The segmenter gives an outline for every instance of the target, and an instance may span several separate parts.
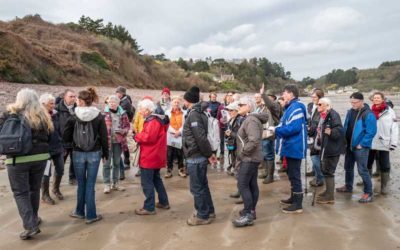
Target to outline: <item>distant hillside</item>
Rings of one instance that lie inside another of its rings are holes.
[[[7,22],[0,21],[0,80],[12,82],[27,83],[38,83],[72,85],[117,85],[121,84],[131,87],[152,89],[167,86],[177,90],[183,90],[195,83],[207,90],[207,83],[194,74],[189,74],[174,63],[169,61],[161,62],[154,60],[152,56],[138,55],[128,43],[123,44],[118,40],[80,30],[74,30],[70,25],[62,24],[52,24],[41,19],[39,15],[33,15]]]
[[[342,86],[351,86],[365,92],[373,90],[391,91],[398,92],[400,91],[400,61],[393,61],[389,62],[383,62],[378,68],[364,69],[358,69],[354,67],[348,70],[336,69],[325,75],[324,75],[317,79],[313,79],[308,77],[303,79],[300,83],[304,86],[309,86],[320,87],[326,89],[336,89]]]

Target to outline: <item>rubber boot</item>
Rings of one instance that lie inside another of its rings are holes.
[[[324,196],[318,196],[316,202],[319,204],[333,204],[335,203],[334,198],[334,177],[325,177],[326,192]]]
[[[258,176],[259,179],[264,179],[266,178],[268,174],[267,165],[266,161],[262,161],[260,165],[260,174]]]
[[[268,161],[266,162],[267,170],[267,176],[263,181],[264,184],[269,184],[273,182],[274,180],[275,163],[274,161]]]
[[[289,214],[301,213],[303,212],[302,205],[303,198],[303,194],[304,193],[300,192],[299,193],[293,192],[293,201],[291,205],[287,207],[282,208],[282,212]]]
[[[390,176],[390,172],[380,172],[381,180],[381,193],[382,195],[386,195],[388,192],[387,183],[389,182]]]
[[[293,192],[291,192],[291,194],[289,198],[285,200],[280,200],[280,204],[285,205],[291,205],[293,202]]]
[[[50,197],[49,190],[49,178],[43,178],[42,183],[41,190],[42,188],[42,202],[50,205],[54,205],[55,203],[55,201]]]
[[[55,196],[60,200],[64,200],[62,199],[64,198],[61,192],[60,191],[60,185],[62,178],[62,176],[55,176],[53,180],[53,187],[52,191]]]
[[[375,166],[376,164],[376,170],[372,175],[371,177],[379,177],[381,174],[379,161],[376,157],[375,164],[376,162]]]

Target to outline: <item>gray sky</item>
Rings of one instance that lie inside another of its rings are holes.
[[[184,58],[204,58],[208,56],[227,59],[238,58],[265,57],[274,62],[281,62],[286,70],[291,71],[294,78],[300,80],[305,76],[318,77],[336,68],[348,69],[354,66],[360,68],[377,67],[382,61],[400,60],[400,0],[327,0],[323,1],[309,0],[246,0],[222,0],[218,1],[206,0],[198,1],[170,0],[166,1],[110,0],[65,0],[61,1],[41,0],[0,0],[0,20],[6,21],[29,14],[39,13],[43,19],[55,23],[77,21],[81,15],[99,18],[125,26],[143,49],[145,53],[155,54],[164,53],[171,59]]]

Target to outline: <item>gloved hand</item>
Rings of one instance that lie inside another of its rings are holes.
[[[391,145],[390,147],[390,151],[394,151],[397,147],[396,145]]]

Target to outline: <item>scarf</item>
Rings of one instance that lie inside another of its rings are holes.
[[[379,117],[380,113],[382,113],[382,111],[384,111],[387,107],[387,105],[384,101],[382,104],[378,106],[374,104],[372,106],[372,111],[375,115],[375,116],[378,121]]]

